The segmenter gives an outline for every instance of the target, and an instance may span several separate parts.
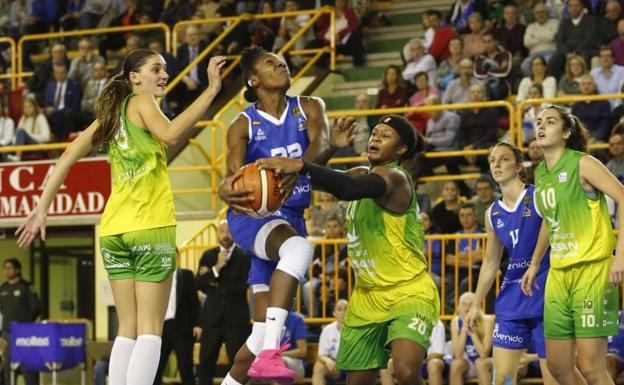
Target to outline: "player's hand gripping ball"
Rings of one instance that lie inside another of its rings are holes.
[[[279,187],[282,177],[273,170],[269,169],[262,169],[261,171],[255,163],[251,163],[244,166],[240,169],[240,177],[234,180],[233,185],[233,190],[238,190],[249,189],[254,191],[250,195],[255,199],[251,202],[241,204],[253,210],[249,215],[255,217],[265,217],[271,215],[280,208],[285,194],[281,192]]]

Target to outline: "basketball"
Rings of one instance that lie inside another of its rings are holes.
[[[250,189],[254,191],[250,194],[255,200],[246,204],[246,207],[253,209],[255,213],[249,215],[256,217],[264,217],[270,215],[278,209],[281,205],[284,194],[280,193],[279,184],[282,179],[274,170],[265,169],[260,170],[254,162],[241,167],[241,176],[233,182],[233,189],[236,190]]]

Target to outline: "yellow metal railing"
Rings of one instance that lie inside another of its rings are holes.
[[[4,43],[9,44],[10,48],[11,61],[10,64],[10,69],[9,73],[0,73],[0,80],[5,79],[10,79],[11,83],[11,88],[13,91],[16,87],[17,82],[16,79],[16,57],[17,55],[16,44],[13,38],[7,37],[0,37],[0,44]]]
[[[167,52],[170,52],[170,43],[171,39],[169,26],[163,23],[153,23],[149,24],[118,27],[113,27],[70,31],[24,35],[18,40],[17,55],[17,76],[18,84],[23,83],[23,78],[33,74],[23,72],[23,46],[24,42],[50,39],[77,36],[94,35],[99,35],[111,33],[117,33],[134,31],[157,30],[163,30],[165,37],[165,48]]]
[[[581,95],[558,97],[551,98],[533,99],[524,100],[517,104],[516,109],[516,119],[518,126],[516,143],[521,150],[524,150],[523,141],[523,116],[524,112],[528,106],[543,104],[569,104],[579,102],[598,101],[603,100],[624,99],[624,94],[602,94],[598,95]],[[589,150],[608,149],[608,143],[595,143],[589,145]]]
[[[473,266],[475,262],[481,262],[484,257],[486,234],[451,234],[447,235],[427,235],[424,253],[428,263],[428,273],[436,276],[433,281],[439,281],[439,291],[441,307],[441,319],[450,320],[458,307],[459,290],[462,279],[467,279],[468,290],[474,291],[477,283],[476,269],[470,268],[461,268],[459,264],[459,242],[476,242],[477,248],[469,247],[464,259],[466,266]],[[298,312],[302,312],[304,302],[311,305],[306,311],[306,323],[326,323],[332,321],[331,309],[326,308],[329,303],[345,297],[349,299],[355,282],[351,267],[347,259],[340,259],[342,249],[347,246],[347,239],[315,240],[311,243],[320,249],[320,264],[310,264],[308,271],[308,277],[314,277],[316,285],[301,285],[298,291],[295,305]],[[212,223],[203,227],[193,236],[179,247],[179,266],[197,272],[200,259],[204,251],[217,246],[216,226]],[[346,270],[347,288],[346,292],[340,292],[338,283],[340,270]],[[333,266],[337,267],[330,271],[326,270],[329,258],[333,258]],[[500,283],[500,273],[497,278],[494,291],[498,294]],[[432,268],[434,262],[441,267],[439,271],[433,273]],[[453,303],[449,305],[445,303],[445,298],[452,295]],[[447,242],[454,242],[454,246],[447,247]],[[452,270],[453,279],[447,277]],[[451,291],[444,295],[447,289]],[[448,288],[449,284],[453,287]]]

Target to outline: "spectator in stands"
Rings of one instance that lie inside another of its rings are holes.
[[[450,82],[459,76],[459,66],[463,56],[462,52],[463,48],[462,40],[458,37],[453,37],[450,41],[448,47],[449,55],[446,60],[441,62],[437,70],[437,79],[436,86],[442,91],[444,91]]]
[[[496,108],[475,108],[477,109],[462,110],[460,114],[460,128],[458,140],[460,147],[465,150],[482,149],[489,148],[497,142],[497,134],[499,114]],[[469,102],[474,103],[482,103],[485,99],[485,91],[483,85],[478,84],[470,86],[470,97]],[[467,159],[470,164],[476,164],[485,173],[488,168],[487,156],[482,155],[477,157],[467,156]]]
[[[165,0],[164,3],[162,12],[160,14],[159,21],[163,22],[167,24],[172,27],[178,22],[184,20],[190,19],[193,14],[193,7],[188,0]]]
[[[597,101],[583,101],[574,103],[571,110],[573,114],[579,118],[586,126],[591,136],[590,142],[607,142],[611,127],[611,111],[609,101],[603,100]],[[588,74],[581,77],[580,84],[581,95],[596,95],[596,85],[592,76]]]
[[[175,111],[181,111],[195,99],[208,85],[207,68],[209,56],[208,55],[191,69],[178,85],[174,93],[179,104]],[[195,26],[191,25],[186,28],[185,43],[178,47],[176,57],[179,62],[180,68],[185,68],[201,54],[207,46],[207,42],[200,40],[199,29]]]
[[[469,26],[470,32],[463,35],[463,53],[465,57],[471,58],[477,55],[481,54],[485,51],[485,47],[482,38],[482,34],[485,30],[484,29],[484,24],[482,16],[480,13],[472,13],[469,18]]]
[[[422,375],[423,380],[427,380],[427,385],[442,385],[444,382],[444,373],[448,371],[448,366],[443,359],[445,353],[446,343],[446,333],[444,323],[439,319],[437,323],[433,328],[429,340],[429,346],[426,353],[426,359],[422,362],[420,370]],[[387,365],[387,369],[381,369],[379,375],[381,385],[394,385],[398,382],[395,382],[393,360],[390,358]],[[419,370],[417,367],[415,370]]]
[[[604,17],[597,17],[599,24],[599,36],[601,44],[609,44],[612,40],[618,36],[618,32],[617,27],[618,23],[622,18],[622,6],[619,0],[608,0],[606,3]]]
[[[317,317],[322,316],[321,311],[321,304],[320,291],[323,278],[326,283],[333,279],[335,270],[346,266],[347,252],[346,244],[324,244],[322,245],[316,245],[312,261],[312,269],[309,281],[301,284],[303,302],[306,308],[308,316],[313,317]],[[344,222],[338,217],[330,217],[325,221],[324,239],[334,241],[345,237],[345,229]]]
[[[136,48],[138,48],[142,45],[137,36],[140,31],[134,32],[108,34],[99,42],[98,46],[101,56],[105,58],[109,57],[108,53],[116,53],[115,51],[123,49],[126,43],[126,49],[120,56],[124,55],[131,51],[128,45],[130,37],[135,36],[132,40],[132,44],[136,44]],[[138,0],[126,0],[127,8],[110,22],[110,26],[130,26],[140,24],[142,15],[138,7]],[[120,70],[113,71],[117,73],[121,71],[121,59],[116,67]]]
[[[477,12],[484,16],[487,15],[487,3],[483,0],[455,0],[447,16],[448,23],[459,33],[466,33],[468,30],[468,20],[471,14]]]
[[[23,101],[23,114],[18,123],[15,135],[15,145],[25,145],[49,143],[51,135],[49,124],[44,114],[40,112],[39,106],[36,100],[31,96],[26,96]],[[21,153],[17,153],[14,155],[7,155],[7,158],[12,161],[19,161],[21,158]]]
[[[360,29],[360,24],[356,12],[348,4],[348,0],[335,0],[335,32],[336,52],[341,55],[347,55],[352,56],[354,66],[361,66],[365,64],[366,58],[362,35]],[[328,45],[331,39],[330,18],[329,14],[323,14],[317,21],[317,41],[311,45],[317,47]]]
[[[453,307],[455,295],[455,290],[462,293],[470,289],[469,284],[476,288],[477,280],[481,264],[483,251],[481,239],[475,238],[472,239],[466,238],[446,242],[446,255],[445,262],[446,266],[445,287],[446,308],[449,312],[453,312]],[[461,205],[458,213],[461,229],[454,234],[480,234],[485,232],[478,224],[476,213],[476,209],[473,203],[468,202]],[[457,275],[455,271],[456,264],[458,266]]]
[[[55,81],[48,83],[45,94],[45,107],[46,115],[51,123],[55,136],[58,141],[65,141],[68,137],[69,133],[79,131],[80,106],[82,98],[82,91],[79,84],[68,78],[67,69],[66,65],[54,65],[54,75]]]
[[[415,93],[409,98],[409,106],[414,107],[423,106],[427,98],[431,96],[439,96],[439,91],[435,85],[430,85],[428,74],[425,72],[419,72],[414,75],[413,81],[416,87]],[[412,124],[420,133],[424,134],[429,116],[427,112],[413,112],[406,115]]]
[[[541,55],[547,62],[556,50],[555,38],[559,25],[559,20],[550,17],[548,8],[543,2],[537,2],[532,10],[536,21],[528,25],[523,38],[524,45],[529,51],[529,56],[521,63],[521,71],[524,76],[529,76],[531,71],[531,64],[534,57]]]
[[[92,122],[95,118],[95,113],[94,108],[96,99],[109,81],[108,76],[108,71],[105,64],[102,62],[98,62],[93,65],[93,73],[92,78],[88,80],[85,86],[81,102],[81,110],[82,114],[81,123],[90,124],[86,122]]]
[[[471,309],[474,298],[474,293],[470,292],[464,292],[459,299],[458,315],[453,318],[451,322],[451,341],[453,358],[451,364],[449,380],[449,384],[454,385],[464,385],[464,378],[471,378],[478,377],[478,385],[490,385],[492,382],[492,362],[491,358],[492,340],[492,336],[494,328],[494,320],[488,315],[482,314],[479,324],[478,330],[472,330],[463,320],[467,313]]]
[[[429,265],[431,266],[431,275],[439,290],[441,283],[441,256],[442,240],[431,240],[425,239],[424,248],[425,257],[430,261]],[[423,223],[423,228],[426,235],[432,235],[439,234],[440,230],[436,223],[432,220],[432,216],[430,212],[421,210],[420,216]]]
[[[620,20],[617,25],[618,36],[611,41],[609,45],[611,48],[614,58],[614,63],[621,66],[624,65],[624,20]]]
[[[611,158],[606,164],[607,169],[622,183],[624,183],[624,127],[622,124],[618,124],[613,130],[609,138],[609,146],[608,151]],[[619,216],[619,211],[618,206],[613,199],[609,198],[607,202],[612,223],[615,228],[619,228],[619,224],[618,220]]]
[[[299,382],[303,379],[305,374],[304,361],[307,351],[307,340],[308,334],[303,316],[292,309],[285,320],[283,336],[280,342],[279,346],[283,346],[288,343],[290,345],[289,349],[281,353],[281,358],[289,369],[293,370],[296,373],[295,382]]]
[[[487,95],[490,100],[500,100],[504,99],[508,96],[510,89],[510,76],[512,65],[512,54],[503,47],[499,45],[492,32],[489,31],[482,34],[482,39],[485,46],[485,50],[483,54],[477,56],[474,67],[474,77],[483,81],[487,91]]]
[[[279,29],[273,48],[273,52],[277,52],[309,21],[310,15],[298,15],[294,16],[284,17],[279,20]],[[312,30],[305,33],[294,43],[293,48],[296,50],[304,49],[311,37]],[[299,9],[297,0],[286,0],[284,8],[285,12],[291,12],[296,11]],[[303,62],[303,58],[299,55],[291,56],[290,58],[292,65],[296,68],[302,67]]]
[[[433,207],[432,213],[432,220],[439,225],[441,234],[451,234],[461,230],[461,225],[458,216],[458,212],[462,201],[459,194],[459,189],[457,183],[453,181],[449,181],[444,184],[441,196],[442,200]]]
[[[45,33],[50,32],[52,28],[57,25],[59,17],[59,2],[56,0],[32,0],[30,3],[31,10],[30,17],[27,22],[26,34]]]
[[[29,79],[26,85],[27,91],[35,94],[40,103],[44,101],[44,92],[48,83],[54,80],[54,75],[53,66],[58,65],[64,65],[68,66],[70,64],[66,55],[66,49],[65,45],[59,43],[53,45],[51,50],[52,54],[50,59],[38,65],[34,73],[33,77]]]
[[[180,69],[178,61],[173,55],[165,51],[163,43],[161,39],[153,39],[148,42],[148,48],[153,50],[159,53],[163,58],[167,66],[167,72],[170,78],[171,79],[175,78],[179,72]]]
[[[318,352],[317,360],[314,364],[312,372],[312,385],[326,385],[328,380],[335,381],[346,377],[346,372],[336,368],[336,360],[340,342],[340,334],[344,324],[344,318],[349,302],[345,299],[341,299],[336,302],[333,310],[333,314],[335,321],[325,326],[321,332],[319,339]]]
[[[355,137],[352,146],[356,154],[363,156],[366,156],[367,153],[368,141],[370,137],[371,129],[375,125],[370,116],[362,116],[354,118],[357,124],[355,131]],[[368,96],[364,94],[361,94],[356,97],[355,104],[355,110],[370,110],[370,104]]]
[[[525,34],[526,26],[518,22],[518,11],[516,6],[514,3],[510,3],[504,6],[503,17],[504,22],[495,32],[496,38],[505,49],[511,53],[512,57],[512,70],[515,74],[520,67],[521,61],[529,55],[527,49],[524,45],[523,39]]]
[[[87,29],[96,28],[100,20],[107,12],[111,6],[113,0],[86,0],[83,6],[80,18],[80,25],[81,29]]]
[[[453,151],[459,149],[458,138],[458,134],[460,123],[460,118],[458,114],[451,110],[438,110],[429,112],[430,119],[427,122],[424,140],[427,146],[426,151]],[[437,95],[432,95],[425,100],[425,105],[440,105],[441,101]],[[426,158],[432,161],[439,159],[443,164],[449,161],[453,158]],[[449,170],[450,173],[455,174],[459,173]]]
[[[572,53],[583,57],[586,63],[590,63],[591,57],[595,54],[600,40],[597,36],[598,32],[598,27],[592,17],[583,13],[583,6],[581,0],[569,0],[567,8],[569,16],[562,20],[556,35],[556,43],[557,51],[549,61],[549,73],[559,79],[563,71],[566,60]]]
[[[15,0],[11,2],[10,17],[10,34],[14,39],[18,39],[26,33],[26,29],[30,18],[32,9],[31,9],[29,0]]]
[[[345,211],[344,207],[340,205],[335,197],[329,193],[319,192],[316,200],[316,204],[310,207],[308,220],[306,222],[306,226],[308,234],[313,237],[324,237],[324,227],[328,218],[333,217],[338,217],[344,224],[345,215]]]
[[[437,65],[434,58],[430,55],[426,54],[422,43],[420,39],[414,38],[409,41],[406,47],[409,49],[409,56],[406,55],[407,64],[402,74],[404,81],[414,82],[414,75],[420,72],[426,72],[428,76],[429,85],[434,85],[436,80],[436,73]],[[403,49],[404,55],[407,53],[405,49]]]
[[[568,57],[566,65],[565,73],[561,78],[558,85],[558,96],[571,95],[576,95],[580,94],[580,78],[588,73],[585,60],[580,56],[572,54]]]
[[[8,111],[5,105],[5,98],[0,95],[0,147],[13,145],[15,137],[15,126],[13,120],[8,115]],[[0,161],[5,161],[5,153],[0,153]]]
[[[442,99],[442,104],[467,103],[469,100],[469,90],[472,85],[481,84],[477,79],[473,77],[474,68],[473,61],[468,58],[463,58],[459,64],[459,77],[451,81],[444,92]]]
[[[94,66],[97,63],[104,63],[104,58],[98,55],[93,53],[93,49],[90,39],[85,37],[78,42],[78,48],[79,52],[77,57],[72,60],[68,74],[69,78],[77,82],[81,88],[84,88],[89,80],[93,78]]]
[[[76,29],[80,24],[80,19],[82,11],[84,0],[68,0],[65,14],[62,15],[59,20],[59,24],[63,31],[70,31]]]
[[[477,223],[480,228],[485,228],[484,220],[486,211],[490,206],[499,196],[499,194],[495,192],[495,185],[491,178],[483,176],[477,179],[475,185],[475,195],[471,201],[474,205],[476,213],[476,217]]]
[[[533,85],[540,85],[542,88],[542,94],[544,98],[552,98],[556,96],[557,92],[557,80],[552,76],[547,76],[547,62],[542,56],[535,56],[531,62],[531,72],[530,76],[524,77],[520,82],[518,89],[516,100],[518,102],[527,99],[529,87]]]
[[[201,257],[195,282],[196,289],[203,292],[206,296],[201,312],[200,321],[202,328],[200,358],[198,374],[200,384],[212,384],[216,365],[221,347],[224,342],[231,363],[239,348],[244,344],[251,329],[249,322],[250,317],[247,296],[247,282],[251,259],[244,251],[233,242],[227,222],[224,220],[219,223],[217,228],[218,246],[205,251]]]
[[[523,112],[522,129],[522,140],[525,144],[535,136],[535,124],[538,116],[542,109],[543,104],[532,104],[527,106]],[[529,88],[527,94],[527,99],[538,99],[544,97],[542,85],[538,84],[532,84]]]
[[[403,80],[399,66],[391,64],[385,68],[382,79],[382,88],[379,89],[376,102],[375,108],[380,109],[400,107],[406,106],[408,102],[408,98],[407,89]]]
[[[320,293],[326,304],[325,311],[326,315],[332,314],[332,312],[338,299],[348,299],[350,294],[349,291],[349,271],[345,268],[338,269],[333,278],[327,280],[326,283],[330,286],[325,290]],[[350,280],[354,280],[352,276]]]
[[[593,69],[590,73],[596,84],[598,93],[603,94],[618,94],[624,85],[624,67],[614,64],[614,58],[610,46],[601,46],[599,52],[600,67]],[[610,99],[611,109],[612,109],[622,104],[622,99]]]
[[[531,138],[528,143],[528,153],[527,151],[528,162],[525,162],[525,166],[527,173],[527,179],[526,183],[534,184],[534,178],[535,170],[540,162],[544,159],[542,150],[537,143],[536,138]]]
[[[273,49],[276,37],[280,29],[280,19],[273,18],[271,19],[259,19],[253,20],[250,24],[251,41],[252,45],[259,46],[270,52]],[[262,1],[260,6],[261,14],[270,14],[274,12],[271,2],[267,1]]]
[[[429,16],[429,21],[430,29],[433,30],[433,34],[430,46],[428,48],[428,52],[437,62],[441,62],[447,59],[451,53],[449,45],[452,38],[456,37],[454,30],[449,26],[442,23],[442,14],[437,10],[431,10],[428,12]]]

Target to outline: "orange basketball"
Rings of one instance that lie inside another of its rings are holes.
[[[284,195],[280,192],[279,185],[282,179],[275,171],[266,169],[260,170],[254,162],[241,167],[242,175],[233,182],[233,189],[238,190],[249,189],[254,191],[250,194],[255,200],[251,202],[245,205],[256,212],[251,216],[260,217],[264,217],[270,215],[278,209],[281,205]]]

